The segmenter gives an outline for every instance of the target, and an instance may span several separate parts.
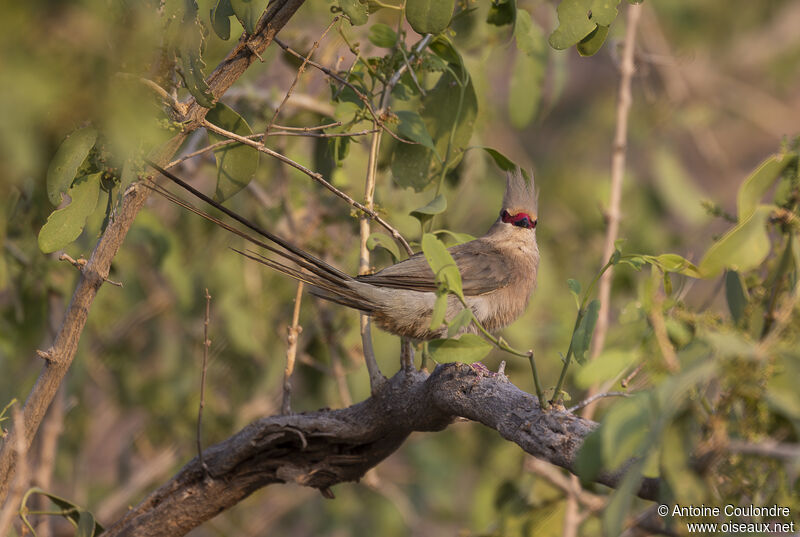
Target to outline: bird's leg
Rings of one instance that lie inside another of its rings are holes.
[[[370,382],[371,392],[373,395],[386,380],[380,370],[375,357],[371,337],[371,326],[369,316],[361,314],[361,327],[362,345]]]
[[[408,338],[403,337],[401,340],[401,368],[406,372],[414,371],[414,355],[415,357],[413,342]]]

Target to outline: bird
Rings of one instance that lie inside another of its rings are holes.
[[[311,293],[323,299],[358,310],[371,317],[378,326],[388,332],[417,342],[448,337],[448,326],[431,327],[431,321],[438,288],[435,276],[422,252],[372,274],[351,276],[312,255],[290,242],[256,225],[208,197],[170,172],[149,161],[149,165],[177,185],[236,220],[260,236],[256,238],[208,214],[161,188],[151,187],[172,201],[261,247],[282,257],[280,261],[254,251],[235,251],[285,275],[309,285]],[[523,313],[536,286],[539,258],[539,252],[536,238],[538,199],[532,176],[517,168],[506,173],[506,184],[500,214],[482,237],[447,248],[461,275],[464,304],[453,294],[448,296],[445,321],[450,322],[466,305],[487,332],[495,333],[515,320]],[[478,329],[473,322],[450,335],[456,337],[464,333],[477,333]],[[290,261],[294,266],[287,265],[284,261]]]

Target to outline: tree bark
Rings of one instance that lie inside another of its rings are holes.
[[[342,482],[355,481],[401,446],[412,431],[442,431],[458,416],[479,422],[493,429],[534,456],[570,470],[583,440],[598,424],[562,410],[541,410],[535,397],[520,390],[503,375],[485,376],[466,364],[450,363],[438,366],[431,375],[420,371],[400,372],[380,387],[371,398],[347,408],[264,418],[249,425],[230,438],[205,450],[203,457],[209,472],[204,471],[197,458],[189,462],[168,482],[152,493],[138,506],[127,513],[104,533],[104,537],[137,536],[179,536],[234,505],[259,488],[272,484],[291,482],[320,489],[326,497],[332,497],[329,487]],[[656,500],[659,479],[645,478],[638,491],[639,497]],[[613,487],[620,483],[624,469],[600,475],[598,482]]]

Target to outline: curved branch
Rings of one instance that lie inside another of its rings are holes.
[[[344,409],[268,417],[252,423],[230,438],[205,450],[204,459],[210,473],[205,472],[195,457],[175,476],[110,527],[103,536],[179,536],[234,505],[259,488],[272,484],[291,482],[320,489],[326,497],[333,497],[328,487],[347,481],[357,481],[370,469],[400,447],[412,431],[441,431],[459,416],[477,421],[497,431],[532,455],[571,470],[580,444],[598,424],[562,410],[541,411],[535,397],[520,390],[503,375],[485,376],[466,364],[448,363],[437,367],[431,375],[418,371],[400,372],[379,387],[369,399]],[[657,496],[659,480],[646,477],[640,488],[639,497],[654,500]],[[620,482],[625,469],[600,475],[597,482],[614,487]]]

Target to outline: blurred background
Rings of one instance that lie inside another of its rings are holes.
[[[220,441],[255,419],[279,412],[287,332],[296,284],[230,251],[241,241],[152,195],[115,259],[111,276],[125,287],[104,286],[95,301],[72,369],[35,446],[37,484],[93,511],[102,523],[111,523],[194,456],[206,287],[211,295],[211,345],[204,417],[205,445]],[[735,212],[736,188],[751,170],[799,131],[800,105],[800,3],[787,0],[730,3],[724,0],[655,2],[646,0],[637,39],[621,228],[625,251],[649,254],[675,252],[694,262],[730,224],[723,216]],[[147,71],[160,30],[158,5],[87,0],[80,2],[34,1],[5,6],[0,21],[0,181],[4,194],[0,208],[0,405],[26,396],[42,367],[33,350],[48,348],[78,277],[73,267],[39,251],[35,237],[52,210],[44,186],[48,162],[66,134],[92,120],[129,121],[114,89],[115,73]],[[602,252],[626,2],[601,52],[589,58],[547,47],[541,77],[522,94],[509,90],[520,69],[510,30],[485,24],[489,2],[466,1],[450,35],[464,59],[477,93],[478,115],[470,146],[492,146],[535,173],[540,209],[537,234],[542,255],[538,288],[525,315],[502,334],[514,347],[535,349],[543,384],[554,386],[570,339],[575,312],[566,278],[588,284],[603,264]],[[561,535],[565,505],[563,493],[531,469],[534,463],[515,445],[475,423],[458,423],[437,434],[417,434],[358,484],[339,484],[334,502],[298,485],[270,486],[190,533],[195,536],[233,535],[360,536],[383,535],[529,535]],[[358,263],[358,225],[348,206],[296,171],[263,156],[253,184],[226,204],[354,274]],[[369,397],[356,313],[304,295],[292,407],[295,412],[342,407]],[[479,236],[494,222],[502,195],[503,174],[480,149],[469,149],[442,188],[449,205],[435,226]],[[297,73],[297,64],[273,44],[223,98],[260,133]],[[369,146],[366,138],[350,142],[348,157],[337,166],[320,143],[305,137],[273,137],[273,147],[305,165],[325,172],[336,186],[361,200]],[[400,187],[388,166],[393,141],[385,135],[375,201],[381,211],[407,238],[419,240],[419,224],[408,213],[433,199],[433,191]],[[281,125],[310,126],[334,114],[328,82],[320,72],[308,68],[279,116]],[[615,271],[608,348],[632,348],[627,326],[637,318],[639,273],[623,267]],[[367,27],[346,27],[323,38],[314,60],[344,71],[356,60],[348,41],[365,57],[383,53],[366,38]],[[332,19],[331,2],[306,2],[279,36],[300,52],[308,51]],[[717,282],[680,279],[674,281],[683,302],[722,315],[725,304]],[[208,193],[214,190],[215,166],[208,154],[188,161],[174,170]],[[534,390],[527,364],[495,351],[484,362],[494,371],[504,359],[510,380],[525,391]],[[376,353],[385,375],[398,371],[399,339],[374,330]],[[546,37],[556,25],[555,2],[519,0]],[[90,256],[103,218],[93,214],[82,237],[64,250],[73,257]],[[232,40],[207,39],[204,57],[209,72],[232,47],[240,29],[233,20]],[[589,385],[574,382],[575,367],[565,386],[576,403]],[[396,27],[396,12],[382,8],[369,18]],[[186,154],[208,143],[199,131],[181,149]],[[377,269],[393,261],[379,249],[371,260]],[[201,19],[208,22],[211,0],[198,0]],[[581,534],[599,534],[590,519]],[[597,404],[598,418],[610,401]],[[408,44],[419,38],[409,27]]]

